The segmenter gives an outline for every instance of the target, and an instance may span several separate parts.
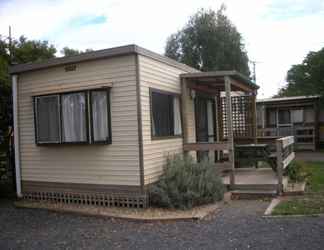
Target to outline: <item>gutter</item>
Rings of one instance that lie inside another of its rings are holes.
[[[18,113],[18,76],[16,75],[12,75],[12,85],[13,105],[13,110],[14,130],[14,139],[15,165],[16,185],[16,189],[17,197],[20,198],[22,197],[21,186],[21,176],[20,159],[19,138],[19,134]]]

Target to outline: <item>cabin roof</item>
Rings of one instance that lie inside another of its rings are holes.
[[[259,103],[266,103],[283,102],[287,102],[287,101],[291,102],[305,100],[309,100],[318,99],[321,97],[318,95],[311,95],[309,96],[299,96],[283,97],[273,98],[257,99],[256,102]]]
[[[188,72],[199,72],[198,70],[187,65],[178,62],[172,59],[167,57],[143,48],[134,44],[128,45],[106,49],[87,52],[78,55],[70,56],[60,57],[49,59],[45,61],[40,62],[28,63],[13,65],[9,68],[9,74],[16,74],[24,72],[39,70],[57,66],[66,65],[87,61],[121,56],[133,54],[137,54],[149,57],[158,61],[168,64],[172,66]]]

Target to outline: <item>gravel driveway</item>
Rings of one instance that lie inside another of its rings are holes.
[[[0,249],[137,249],[324,249],[324,218],[275,218],[262,218],[261,216],[269,202],[253,201],[234,201],[228,205],[218,214],[207,220],[196,222],[145,223],[131,222],[100,218],[57,213],[40,210],[17,209],[13,207],[11,202],[0,200]]]

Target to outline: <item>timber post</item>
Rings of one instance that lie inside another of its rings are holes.
[[[226,76],[224,78],[225,83],[226,101],[226,110],[227,116],[226,114],[227,121],[226,119],[227,125],[227,134],[229,146],[229,160],[231,168],[230,177],[230,186],[233,190],[235,183],[235,168],[234,147],[233,129],[232,118],[232,113],[231,92],[231,82],[230,77]]]

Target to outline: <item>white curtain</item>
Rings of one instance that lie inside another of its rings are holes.
[[[302,123],[303,121],[303,110],[301,109],[297,109],[299,110],[292,110],[291,113],[292,122],[295,123]]]
[[[86,127],[86,101],[84,93],[74,93],[72,94],[65,94],[61,96],[62,100],[62,104],[63,136],[63,142],[83,142],[87,140]]]
[[[213,118],[214,120],[213,111],[213,102],[209,100],[207,102],[207,113],[208,129],[208,137],[209,135],[208,139],[209,142],[214,142],[214,137],[210,136],[210,135],[214,135],[214,123]]]
[[[181,135],[182,133],[181,120],[180,105],[180,101],[178,97],[174,97],[173,99],[173,103],[174,121],[174,135]],[[154,127],[153,128],[154,130]]]
[[[92,104],[93,134],[93,140],[96,141],[105,141],[107,140],[109,136],[108,127],[108,122],[107,101],[107,92],[105,91],[94,91],[90,93],[92,94],[92,96],[91,101],[92,99]]]
[[[310,122],[310,123],[315,121],[315,116],[314,109],[310,108],[306,108],[304,112],[305,112],[305,122]]]

